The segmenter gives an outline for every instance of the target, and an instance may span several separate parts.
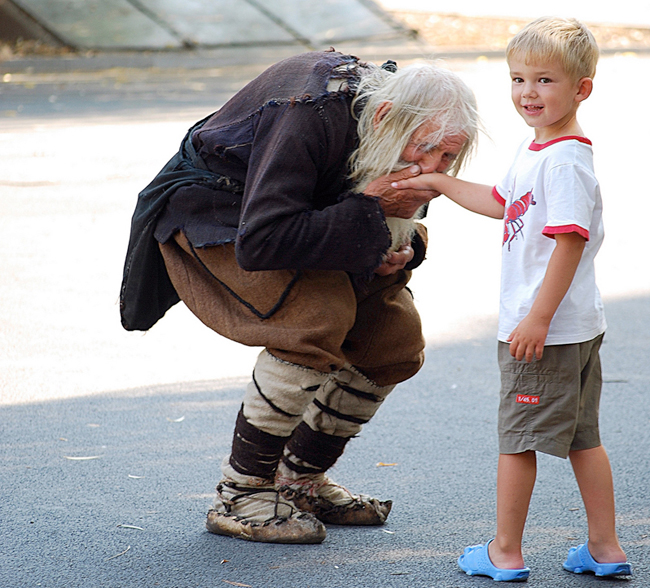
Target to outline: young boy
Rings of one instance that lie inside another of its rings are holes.
[[[499,329],[499,362],[502,383],[499,413],[499,457],[497,477],[497,529],[495,538],[487,543],[466,548],[457,563],[469,575],[485,575],[501,581],[525,580],[530,575],[522,557],[522,537],[536,475],[536,451],[570,459],[583,498],[588,521],[588,542],[571,549],[563,568],[574,573],[592,572],[599,576],[628,575],[632,573],[616,534],[613,482],[610,464],[599,437],[598,414],[601,380],[599,349],[606,326],[601,299],[595,282],[594,259],[603,239],[600,189],[593,170],[592,149],[577,121],[578,106],[590,95],[599,52],[592,34],[575,19],[544,18],[532,22],[511,40],[506,52],[512,83],[512,100],[517,111],[536,134],[533,141],[522,145],[508,174],[496,187],[470,183],[442,174],[427,174],[393,184],[395,188],[435,189],[467,209],[491,217],[504,219],[503,253]]]

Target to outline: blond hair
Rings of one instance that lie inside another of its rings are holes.
[[[528,24],[512,38],[506,49],[506,58],[509,63],[512,57],[522,57],[526,63],[538,63],[542,61],[559,61],[567,74],[577,81],[585,77],[591,78],[595,76],[597,63],[599,56],[599,49],[594,37],[587,27],[576,19],[556,17],[542,17]]]
[[[407,164],[400,161],[400,156],[407,146],[416,130],[429,121],[434,121],[436,128],[431,136],[423,138],[424,143],[440,144],[446,136],[463,135],[467,138],[459,154],[450,165],[449,174],[456,175],[474,148],[477,138],[479,122],[475,99],[471,90],[456,74],[429,62],[412,64],[393,72],[377,67],[369,68],[362,74],[353,104],[358,120],[359,147],[350,157],[351,178],[359,190],[372,180],[392,172]],[[375,114],[380,106],[387,101],[392,106],[379,125],[375,125]]]

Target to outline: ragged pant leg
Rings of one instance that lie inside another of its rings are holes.
[[[287,444],[275,480],[276,487],[281,494],[302,509],[313,514],[324,523],[344,525],[380,525],[384,523],[392,507],[392,501],[378,499],[362,494],[357,495],[330,479],[326,473],[334,464],[343,451],[348,441],[361,430],[362,425],[370,420],[394,385],[379,387],[349,364],[335,375],[331,375],[322,387],[316,392],[316,397],[306,410],[302,421],[295,430]]]
[[[296,280],[296,271],[282,270],[249,272],[241,269],[236,262],[234,244],[193,249],[181,231],[174,239],[160,246],[171,281],[182,300],[203,323],[221,335],[248,346],[265,347],[276,357],[292,364],[304,366],[323,372],[339,370],[347,361],[342,348],[347,335],[354,325],[357,309],[355,292],[348,275],[341,271],[301,271]],[[273,310],[282,299],[280,306]]]
[[[410,272],[400,272],[395,275],[373,280],[367,289],[357,294],[358,308],[355,325],[349,333],[344,346],[349,362],[338,371],[331,374],[324,386],[320,388],[288,444],[283,456],[283,465],[295,474],[314,474],[327,471],[341,455],[348,441],[360,432],[363,425],[369,422],[396,384],[414,375],[420,368],[424,359],[424,341],[421,331],[421,323],[410,292],[405,286],[410,276]]]
[[[195,250],[181,232],[173,240],[160,247],[173,284],[183,301],[206,325],[222,335],[247,345],[265,347],[275,357],[288,363],[331,374],[333,391],[322,397],[307,418],[311,432],[301,427],[309,441],[301,443],[305,449],[319,445],[329,457],[321,463],[321,468],[336,460],[348,439],[356,433],[349,429],[350,423],[359,426],[368,420],[381,402],[371,402],[358,411],[347,406],[340,414],[349,409],[348,420],[338,417],[339,425],[329,432],[318,430],[325,419],[315,416],[322,408],[339,402],[337,373],[348,374],[352,368],[369,380],[370,395],[382,388],[383,399],[393,385],[414,375],[422,365],[424,344],[420,322],[411,294],[406,287],[411,272],[402,271],[392,276],[376,277],[365,287],[355,290],[346,272],[322,271],[304,271],[296,282],[293,271],[246,272],[238,266],[232,244]],[[285,433],[291,435],[293,420],[274,441],[260,434],[260,444],[280,446]],[[282,296],[287,296],[278,309],[267,318],[259,318],[275,306]],[[318,440],[312,438],[315,433],[326,435]],[[343,385],[349,375],[343,375]]]
[[[328,377],[328,374],[279,360],[264,349],[259,355],[236,422],[231,454],[228,461],[230,467],[240,474],[272,480],[287,441],[302,419],[304,412]]]
[[[331,375],[317,392],[314,399],[307,408],[300,423],[287,443],[283,458],[283,465],[296,474],[315,474],[327,471],[342,454],[347,443],[351,438],[359,434],[363,425],[369,422],[390,392],[394,389],[394,385],[378,386],[350,365]]]
[[[343,347],[347,361],[370,380],[379,386],[393,385],[405,381],[417,373],[423,364],[425,343],[422,331],[421,319],[414,303],[413,296],[407,286],[411,276],[411,271],[402,270],[390,276],[377,276],[367,284],[367,287],[357,289],[356,294],[357,310],[354,325],[347,334]]]

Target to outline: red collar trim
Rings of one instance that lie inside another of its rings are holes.
[[[566,136],[554,139],[543,144],[535,143],[534,141],[530,144],[528,149],[534,151],[540,151],[550,146],[559,142],[571,140],[575,140],[592,146],[592,142],[588,139],[584,137],[578,136]]]

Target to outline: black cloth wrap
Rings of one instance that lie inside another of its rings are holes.
[[[237,417],[230,459],[230,465],[238,472],[245,475],[266,478],[273,478],[288,438],[276,436],[259,430],[247,421],[244,415],[242,406]]]
[[[287,449],[297,458],[314,467],[310,467],[296,464],[285,456],[282,457],[283,463],[294,472],[301,474],[311,474],[324,472],[331,468],[343,452],[346,445],[350,438],[335,436],[312,430],[306,423],[301,422],[294,431],[287,445]]]
[[[209,170],[192,145],[191,136],[193,132],[203,126],[212,114],[197,123],[188,131],[177,152],[144,190],[140,192],[132,219],[130,238],[127,251],[120,294],[120,310],[122,326],[127,330],[148,330],[180,299],[169,278],[158,243],[154,236],[158,218],[172,194],[182,186],[199,185],[210,189],[242,194],[244,187],[242,183]]]

